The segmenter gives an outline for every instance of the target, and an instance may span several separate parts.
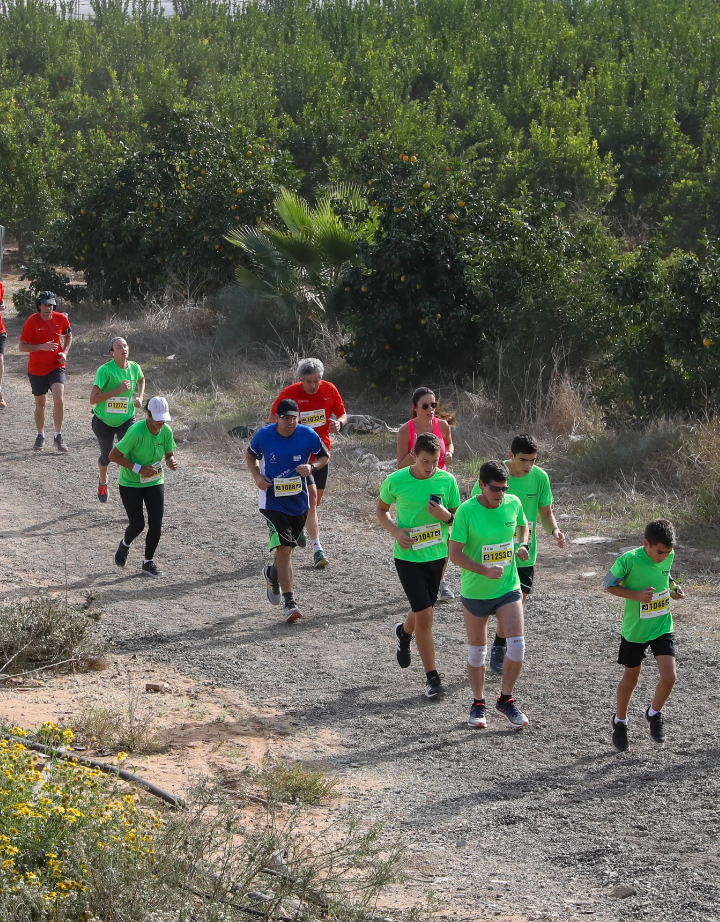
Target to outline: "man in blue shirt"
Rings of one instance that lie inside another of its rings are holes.
[[[246,463],[258,487],[260,512],[271,522],[277,533],[280,544],[275,551],[274,563],[263,568],[269,602],[277,606],[284,601],[284,615],[287,622],[297,622],[302,616],[294,599],[291,554],[304,527],[309,508],[307,478],[326,465],[329,459],[327,450],[315,430],[307,426],[298,424],[299,408],[295,400],[285,399],[278,404],[277,411],[278,422],[264,427],[254,434],[246,453]],[[315,455],[314,463],[309,463],[310,455]]]

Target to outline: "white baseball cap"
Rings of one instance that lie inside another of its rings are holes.
[[[171,421],[171,417],[168,404],[166,399],[160,396],[156,396],[149,399],[146,407],[155,421]]]

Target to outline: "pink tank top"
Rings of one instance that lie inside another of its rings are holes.
[[[446,470],[445,460],[446,448],[446,444],[442,434],[438,419],[433,416],[433,433],[439,438],[441,445],[441,450],[438,465],[438,469]],[[408,423],[408,452],[412,452],[417,436],[414,419],[410,419]]]

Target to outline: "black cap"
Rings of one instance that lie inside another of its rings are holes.
[[[56,305],[56,297],[54,293],[50,291],[42,291],[38,296],[37,300],[39,304],[49,304]]]
[[[287,416],[292,416],[299,417],[299,409],[298,405],[294,400],[286,398],[280,401],[277,408],[276,414],[278,417]]]

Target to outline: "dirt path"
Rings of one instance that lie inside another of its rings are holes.
[[[117,570],[111,559],[125,523],[115,486],[105,507],[95,501],[97,446],[90,430],[87,396],[101,356],[78,348],[70,355],[68,454],[33,453],[32,405],[22,356],[8,349],[5,391],[10,406],[0,414],[0,579],[5,597],[38,589],[99,592],[105,633],[120,648],[284,714],[296,737],[298,756],[334,766],[358,816],[387,819],[389,832],[399,832],[410,847],[411,883],[391,897],[399,908],[432,889],[442,919],[670,920],[677,922],[720,919],[718,769],[720,759],[717,631],[704,632],[695,606],[680,618],[681,655],[678,686],[667,712],[670,740],[662,750],[648,741],[642,719],[655,669],[647,669],[631,712],[632,749],[622,756],[609,747],[608,726],[618,669],[614,664],[621,611],[596,589],[603,571],[622,541],[568,558],[549,557],[528,615],[528,656],[517,699],[532,721],[528,731],[517,735],[491,714],[489,730],[472,732],[465,724],[469,703],[464,635],[456,604],[440,610],[437,629],[439,660],[450,694],[438,705],[424,701],[419,663],[402,673],[393,660],[392,625],[405,606],[392,565],[389,543],[366,515],[348,516],[339,491],[329,491],[323,517],[324,543],[333,565],[323,573],[311,570],[309,551],[298,555],[297,595],[306,618],[302,626],[285,626],[267,603],[260,577],[266,536],[248,476],[225,459],[180,449],[181,471],[167,478],[167,524],[157,557],[167,575],[156,582],[139,575],[141,549],[133,548],[127,570]],[[636,892],[623,900],[611,895],[622,884]],[[323,744],[328,735],[342,743],[342,755]],[[10,342],[16,342],[19,322],[9,321]],[[717,628],[717,606],[705,602]]]

